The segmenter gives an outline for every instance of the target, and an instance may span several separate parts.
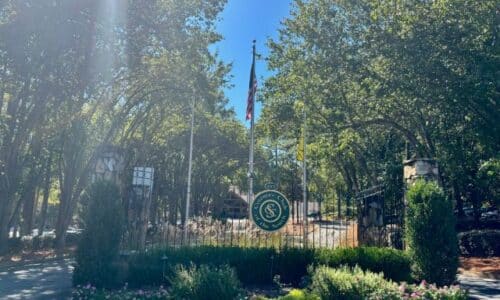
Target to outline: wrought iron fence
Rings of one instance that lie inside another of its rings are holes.
[[[147,225],[147,233],[145,237],[145,248],[190,246],[203,245],[221,245],[251,247],[301,247],[322,248],[355,247],[360,245],[402,247],[403,213],[403,202],[387,203],[384,198],[383,187],[378,186],[363,191],[351,199],[341,199],[342,206],[337,206],[336,210],[326,214],[321,212],[317,202],[310,202],[307,214],[303,210],[302,201],[291,201],[291,216],[287,224],[277,232],[267,232],[258,228],[249,217],[247,201],[235,201],[234,197],[230,197],[221,202],[223,206],[222,210],[214,208],[210,209],[208,214],[191,217],[185,227],[183,223],[182,205],[173,206],[174,211],[169,210],[163,213],[164,217]],[[339,213],[338,207],[343,207]]]

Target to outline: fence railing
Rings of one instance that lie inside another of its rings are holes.
[[[157,247],[171,247],[205,245],[221,245],[251,247],[304,247],[304,220],[294,221],[290,220],[281,230],[274,232],[265,232],[254,225],[252,221],[246,218],[240,219],[227,219],[221,220],[208,217],[198,217],[190,220],[187,226],[187,234],[184,236],[184,227],[180,224],[163,223],[149,228],[146,248]],[[319,219],[309,218],[307,228],[307,246],[317,248],[356,247],[358,243],[357,237],[358,233],[357,220],[353,218],[339,218]]]

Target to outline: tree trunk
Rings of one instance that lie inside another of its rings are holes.
[[[456,181],[454,179],[452,186],[452,191],[453,197],[455,201],[457,212],[459,217],[463,217],[464,215],[463,206],[463,202],[459,188],[459,187]]]
[[[52,152],[50,152],[49,157],[46,164],[45,171],[44,188],[42,204],[40,215],[40,221],[38,229],[38,236],[42,235],[45,227],[47,215],[48,203],[50,192],[51,184],[50,186],[51,180],[51,176],[52,156]]]
[[[33,227],[33,220],[35,211],[36,193],[37,188],[35,182],[30,181],[27,190],[23,195],[23,199],[21,200],[23,204],[23,210],[22,214],[23,220],[21,227],[21,236],[27,235],[31,235]]]
[[[8,216],[7,207],[2,208],[4,209],[0,209],[0,254],[4,254],[8,249],[7,244],[8,244],[9,232],[9,220],[10,218]]]

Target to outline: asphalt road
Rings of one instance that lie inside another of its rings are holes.
[[[71,264],[74,262],[70,259],[55,259],[49,261],[26,263],[0,269],[0,299],[71,299],[71,276],[73,268]]]
[[[458,279],[462,288],[469,289],[470,297],[473,299],[500,299],[500,280],[494,279],[488,279],[476,277],[467,276],[459,275]]]

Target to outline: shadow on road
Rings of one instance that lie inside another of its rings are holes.
[[[71,259],[55,259],[50,261],[26,263],[0,269],[0,299],[69,299],[71,296],[71,276],[73,268]]]

